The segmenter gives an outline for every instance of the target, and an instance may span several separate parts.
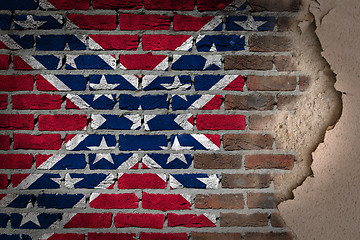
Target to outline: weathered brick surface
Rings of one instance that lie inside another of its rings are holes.
[[[293,39],[298,28],[297,17],[293,12],[299,8],[299,0],[286,5],[284,1],[266,0],[235,1],[231,0],[162,0],[15,0],[1,1],[0,28],[2,34],[0,38],[0,143],[0,226],[4,231],[0,238],[11,239],[133,240],[270,239],[288,240],[292,237],[276,211],[276,174],[288,174],[294,167],[295,156],[284,150],[272,131],[278,114],[282,111],[294,109],[298,100],[309,88],[310,76],[298,69]]]
[[[197,194],[195,200],[195,208],[204,209],[240,209],[244,208],[244,199],[242,194],[209,194],[211,195]]]
[[[212,154],[211,154],[196,154],[194,157],[194,167],[200,169],[237,169],[241,168],[242,164],[242,156],[237,154],[237,155]]]
[[[222,185],[225,188],[266,188],[270,187],[271,179],[270,175],[264,174],[223,174]]]

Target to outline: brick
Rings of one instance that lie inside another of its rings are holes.
[[[144,192],[143,191],[142,200],[142,207],[145,209],[151,209],[164,211],[175,210],[190,210],[191,206],[191,204],[185,197],[180,194],[151,194]]]
[[[277,26],[277,30],[281,32],[285,32],[288,31],[292,32],[299,31],[299,26],[298,28],[299,21],[291,17],[286,17],[282,16],[284,17],[278,17],[276,24]]]
[[[188,240],[188,235],[185,233],[148,233],[142,232],[144,233],[140,233],[140,240]]]
[[[252,11],[260,12],[261,11],[282,12],[287,12],[285,11],[292,12],[297,12],[299,9],[301,4],[300,0],[287,1],[271,0],[250,0],[248,1],[247,1]]]
[[[61,109],[62,99],[61,95],[39,94],[40,95],[32,94],[18,94],[20,95],[15,95],[12,97],[13,109],[22,110],[46,110]]]
[[[167,57],[166,55],[154,55],[151,53],[147,53],[149,54],[136,54],[132,55],[128,54],[124,55],[120,55],[120,62],[124,67],[125,69],[130,70],[166,70],[168,67],[168,62],[166,61],[161,68],[162,69],[156,69]]]
[[[0,189],[7,189],[7,187],[9,183],[8,177],[7,174],[0,174]]]
[[[272,213],[270,216],[270,220],[271,224],[273,227],[277,227],[281,228],[282,227],[286,227],[286,224],[284,220],[279,213]]]
[[[64,226],[64,228],[110,228],[112,223],[112,213],[76,213]],[[66,221],[66,217],[62,217],[64,218]],[[71,217],[71,212],[70,215]]]
[[[0,29],[3,30],[9,30],[11,25],[11,17],[12,19],[11,15],[5,14],[0,14]]]
[[[161,34],[163,35],[143,35],[142,40],[142,44],[144,52],[145,51],[169,50],[177,50],[187,39],[191,38],[191,35],[167,35]],[[192,45],[192,41],[187,44],[187,49],[191,49]]]
[[[153,14],[153,15],[149,14],[145,15],[131,14],[120,14],[120,30],[169,30],[170,26],[170,17],[165,15],[157,15]]]
[[[237,55],[226,55],[225,58],[224,62],[225,66],[225,70],[272,70],[273,68],[273,57],[271,56],[246,55],[245,56]]]
[[[39,2],[40,7],[44,8],[45,9],[50,9],[69,10],[75,9],[78,10],[88,10],[90,6],[90,0],[40,0],[40,4]],[[47,2],[49,3],[51,4],[47,4]]]
[[[86,128],[87,124],[87,116],[85,115],[40,115],[39,118],[39,126],[38,126],[40,131],[64,131],[79,130],[83,130]]]
[[[165,175],[161,174],[153,174],[149,173],[139,174],[130,174],[124,173],[119,177],[118,182],[118,188],[121,189],[165,189],[166,186]]]
[[[95,34],[90,34],[89,37],[89,48],[93,50],[135,50],[138,48],[139,42],[138,35],[111,35],[99,34],[93,35]]]
[[[44,134],[36,136],[37,135],[23,134],[14,134],[14,149],[23,149],[44,150],[58,150],[61,148],[62,142],[61,135],[59,134]]]
[[[255,208],[268,209],[272,209],[276,208],[279,201],[275,196],[273,193],[248,193],[247,198],[248,209],[249,208]]]
[[[7,109],[8,101],[8,95],[6,94],[0,94],[0,110]]]
[[[10,59],[10,55],[2,54],[0,54],[0,70],[7,70],[9,67]]]
[[[136,234],[134,233],[101,233],[89,232],[87,236],[88,236],[87,240],[134,240],[136,236]]]
[[[213,227],[217,226],[215,224],[216,220],[215,215],[209,215],[211,214],[205,216],[204,214],[200,215],[192,214],[186,214],[180,215],[173,213],[169,213],[168,216],[168,226],[171,227],[195,227],[199,228],[204,227]]]
[[[142,0],[120,0],[122,1],[116,0],[94,0],[93,3],[93,8],[96,9],[105,9],[118,10],[120,9],[133,10],[142,8]]]
[[[119,213],[114,217],[115,227],[118,228],[138,227],[141,228],[149,228],[162,229],[165,221],[165,215],[161,214],[141,214],[123,213]]]
[[[200,11],[211,11],[222,10],[231,3],[234,1],[232,0],[214,0],[210,1],[206,0],[198,0],[197,3],[197,9]]]
[[[34,115],[32,114],[0,114],[0,130],[33,130],[34,128]]]
[[[277,98],[277,106],[279,110],[296,110],[298,107],[299,100],[301,97],[302,96],[286,95],[278,95]]]
[[[292,46],[290,38],[283,36],[273,36],[271,35],[267,36],[251,35],[249,39],[249,43],[250,51],[255,52],[279,52],[290,51],[292,48]]]
[[[275,116],[273,115],[263,115],[265,116],[259,115],[250,115],[249,118],[248,123],[250,131],[251,130],[269,130],[273,128],[273,122],[275,118]]]
[[[191,232],[192,240],[240,240],[242,235],[241,233],[223,233],[205,232]]]
[[[257,213],[246,215],[248,214],[228,213],[221,213],[220,216],[220,226],[223,227],[264,227],[268,225],[268,215],[265,213]]]
[[[33,156],[30,154],[0,154],[0,169],[29,169],[32,167],[33,161]]]
[[[244,130],[246,126],[246,122],[245,117],[244,115],[217,115],[203,114],[201,115],[197,115],[196,120],[196,125],[198,130]]]
[[[275,100],[273,96],[269,95],[257,94],[253,94],[251,95],[226,95],[224,104],[227,111],[228,110],[273,110],[275,104]]]
[[[90,201],[89,205],[91,208],[102,209],[129,209],[138,208],[139,200],[135,194],[134,193],[112,194],[105,194],[93,193],[90,197]]]
[[[223,136],[223,141],[224,149],[229,151],[236,150],[255,150],[268,149],[272,149],[273,140],[273,136],[269,134],[264,134],[266,135],[260,134],[227,134]]]
[[[225,188],[255,188],[259,189],[263,188],[267,188],[269,187],[271,182],[271,178],[270,175],[264,174],[223,174],[222,177],[222,187]]]
[[[240,209],[244,208],[244,198],[242,194],[207,194],[209,195],[201,194],[197,194],[195,200],[195,208],[202,209]]]
[[[265,154],[261,155],[249,155],[245,157],[245,168],[248,169],[271,169],[271,168],[288,170],[292,169],[294,165],[295,157],[292,155],[280,155],[268,154]]]
[[[247,86],[249,91],[291,91],[295,90],[297,82],[296,81],[296,77],[294,76],[260,76],[250,75],[252,76],[248,76],[247,82]]]
[[[164,10],[181,11],[194,10],[195,4],[195,0],[186,0],[182,1],[172,0],[144,0],[144,5],[146,10]]]
[[[299,79],[299,90],[302,91],[306,91],[308,90],[310,86],[310,82],[311,80],[309,76],[300,76]]]
[[[266,233],[248,232],[250,233],[245,233],[244,238],[244,240],[292,240],[293,238],[291,233],[285,232],[272,232]]]
[[[34,77],[31,75],[0,75],[0,91],[31,91],[33,90],[34,82]]]
[[[298,71],[295,58],[290,56],[276,56],[274,60],[275,66],[275,67],[277,70],[278,71]]]
[[[203,27],[211,20],[215,17],[214,16],[210,16],[198,17],[183,15],[174,14],[173,27],[175,32],[176,31],[197,31],[201,29]]]
[[[73,29],[74,28],[84,29],[89,30],[115,30],[117,26],[117,19],[116,15],[95,15],[73,14],[68,14],[67,17],[71,22],[74,25],[69,25],[69,28]]]
[[[242,156],[237,154],[235,155],[213,154],[196,154],[194,157],[194,168],[201,169],[237,169],[241,168],[242,164]]]
[[[0,150],[9,150],[10,148],[10,139],[9,135],[0,135]]]

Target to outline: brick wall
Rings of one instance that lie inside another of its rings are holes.
[[[0,0],[0,75],[0,142],[0,215],[1,239],[194,239],[274,239],[287,240],[293,238],[276,210],[277,201],[273,180],[274,174],[283,174],[295,168],[296,157],[293,153],[278,149],[270,128],[273,119],[280,110],[293,110],[294,102],[307,89],[308,77],[296,70],[291,37],[296,28],[293,19],[300,6],[299,0],[284,5],[277,1],[248,0],[244,1],[218,0],[210,1],[128,0],[124,1],[106,0]]]

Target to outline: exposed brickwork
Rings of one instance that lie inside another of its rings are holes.
[[[294,12],[299,9],[299,0],[289,4],[273,0],[252,0],[244,1],[222,0],[122,0],[16,0],[10,1],[0,0],[0,8],[4,11],[0,16],[0,131],[0,228],[4,229],[0,239],[145,240],[269,240],[273,239],[290,240],[292,236],[276,210],[277,205],[275,175],[289,173],[295,166],[296,156],[280,148],[273,129],[275,119],[281,111],[296,109],[298,100],[309,87],[310,77],[298,69],[292,38],[298,29]]]

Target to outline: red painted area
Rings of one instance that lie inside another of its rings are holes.
[[[120,30],[169,30],[170,26],[170,17],[166,15],[155,15],[146,14],[148,15],[126,14],[120,14]]]
[[[78,213],[73,217],[71,218],[69,222],[67,222],[64,226],[64,228],[109,228],[111,227],[112,219],[112,213]]]
[[[171,227],[216,227],[216,225],[208,219],[205,215],[187,214],[180,215],[172,213],[168,213],[168,226]]]
[[[104,209],[123,209],[138,208],[139,200],[135,194],[133,193],[126,193],[122,194],[101,194],[89,203],[91,208]]]
[[[188,235],[185,233],[148,233],[142,232],[144,233],[140,233],[140,240],[186,240],[188,239]]]
[[[55,233],[50,237],[46,239],[49,240],[85,240],[85,234],[77,234],[71,233],[61,234]]]
[[[33,130],[34,128],[34,115],[32,114],[0,114],[0,130]]]
[[[8,95],[6,94],[0,94],[0,109],[2,110],[7,108],[8,102]]]
[[[221,141],[220,135],[214,134],[204,134],[205,136],[217,146],[220,147]]]
[[[166,185],[166,182],[156,174],[147,173],[141,174],[130,174],[124,173],[118,180],[118,188],[121,189],[165,189]]]
[[[136,50],[138,47],[139,42],[138,35],[102,35],[98,34],[100,35],[89,35],[89,37],[93,40],[105,50]]]
[[[201,110],[212,110],[219,109],[221,108],[222,100],[222,95],[215,95],[212,99],[201,108]]]
[[[98,0],[94,0],[93,3],[93,8],[96,9],[108,9],[115,10],[122,9],[133,10],[142,8],[142,0]]]
[[[243,88],[245,81],[243,76],[239,76],[235,79],[222,90],[238,91],[243,91]]]
[[[30,154],[0,154],[0,169],[30,169],[32,166],[33,160],[33,156]]]
[[[79,111],[80,108],[70,100],[67,98],[66,99],[66,109],[78,109]]]
[[[31,75],[0,75],[0,91],[31,91],[33,90],[34,82],[34,77]]]
[[[88,233],[88,240],[132,240],[136,239],[136,234],[134,233]]]
[[[143,51],[168,50],[175,50],[180,46],[188,39],[192,36],[190,35],[143,35],[142,40]]]
[[[0,150],[9,150],[10,148],[10,139],[9,135],[0,135]]]
[[[142,196],[142,207],[145,209],[151,209],[164,211],[173,210],[190,210],[191,208],[191,204],[179,194],[151,194],[144,192]]]
[[[8,183],[8,178],[7,174],[0,174],[0,189],[7,189]],[[2,198],[0,195],[0,199]],[[5,193],[4,195],[6,195]]]
[[[75,134],[67,134],[65,138],[65,143],[66,143],[72,139],[77,135]]]
[[[38,168],[42,164],[48,159],[52,156],[53,156],[53,154],[47,155],[38,154],[37,156],[36,154],[36,168]]]
[[[42,131],[64,131],[79,130],[83,130],[87,125],[87,116],[85,115],[43,115],[39,116],[39,130]]]
[[[198,31],[203,27],[211,20],[215,17],[214,16],[196,17],[184,15],[180,15],[176,14],[175,13],[173,23],[173,27],[175,31]]]
[[[94,15],[74,14],[73,14],[66,15],[70,21],[75,24],[78,28],[82,29],[91,30],[115,30],[117,26],[116,20],[116,15]]]
[[[77,10],[85,10],[89,9],[90,4],[90,0],[46,0],[57,9],[66,10],[76,9]]]
[[[19,56],[14,56],[13,59],[13,66],[14,70],[32,70],[34,69]]]
[[[179,11],[194,10],[195,4],[195,0],[185,0],[181,1],[175,0],[144,0],[144,5],[146,10],[174,10]]]
[[[60,109],[61,107],[62,102],[62,98],[60,95],[40,94],[39,95],[33,94],[18,94],[20,95],[15,95],[12,97],[13,109],[22,110],[47,110]]]
[[[150,53],[146,54],[126,55],[120,55],[120,62],[126,69],[131,70],[152,70],[164,60],[167,56],[165,55],[153,55]]]
[[[19,185],[22,181],[30,175],[31,174],[12,174],[11,177],[11,182],[13,186],[13,188],[14,188]]]
[[[50,83],[41,75],[36,75],[36,85],[38,90],[43,91],[57,91],[59,90]]]
[[[59,150],[61,147],[62,142],[61,135],[59,134],[44,134],[36,136],[37,135],[23,134],[14,134],[14,149],[23,149],[44,150]]]
[[[196,119],[196,124],[198,129],[201,130],[244,130],[246,125],[246,117],[243,115],[218,115],[204,114],[202,115],[197,115]]]
[[[222,10],[227,6],[235,0],[214,0],[210,1],[206,0],[198,0],[197,3],[197,7],[199,11],[211,11]]]
[[[162,229],[164,224],[165,218],[166,217],[162,214],[142,214],[122,213],[118,213],[115,217],[114,219],[115,223],[115,227],[120,228],[134,227],[145,228],[149,228]]]
[[[7,70],[9,67],[10,59],[10,55],[2,54],[0,54],[0,70]]]

